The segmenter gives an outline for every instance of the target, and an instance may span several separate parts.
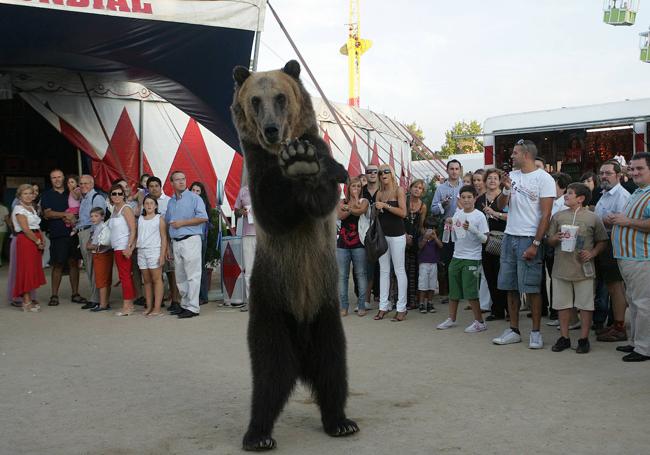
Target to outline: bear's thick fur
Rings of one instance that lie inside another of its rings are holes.
[[[248,340],[253,376],[251,419],[242,443],[245,450],[262,450],[275,448],[275,441],[271,436],[275,421],[288,399],[298,378],[310,387],[320,408],[324,429],[330,436],[345,436],[359,431],[356,423],[346,418],[344,410],[348,392],[345,339],[338,307],[337,283],[338,277],[335,250],[335,207],[339,198],[338,185],[348,178],[345,169],[331,157],[327,144],[320,138],[311,99],[299,79],[300,67],[296,61],[289,61],[282,70],[252,73],[242,67],[234,68],[235,92],[231,109],[235,125],[238,130],[248,172],[248,180],[256,226],[257,244],[250,286]]]

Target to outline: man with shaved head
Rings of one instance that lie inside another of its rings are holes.
[[[89,288],[92,292],[88,302],[81,309],[90,309],[99,304],[99,292],[95,285],[92,255],[89,252],[85,246],[90,238],[91,229],[90,212],[92,208],[99,207],[106,211],[106,201],[104,196],[96,191],[94,187],[94,178],[90,175],[81,175],[79,184],[82,195],[81,204],[79,210],[79,219],[76,228],[78,232],[80,249],[85,266],[86,273],[89,280]]]

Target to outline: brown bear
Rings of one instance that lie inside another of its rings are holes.
[[[282,70],[252,73],[244,67],[234,68],[235,92],[231,109],[234,123],[238,131],[248,173],[248,182],[256,224],[257,244],[250,286],[248,340],[251,361],[253,387],[250,424],[243,440],[244,450],[267,450],[275,447],[272,430],[298,379],[310,387],[320,408],[324,430],[331,436],[347,436],[360,430],[355,422],[346,418],[344,410],[348,393],[345,338],[338,308],[337,282],[338,278],[335,250],[335,208],[339,198],[339,184],[347,180],[347,172],[331,155],[327,144],[320,138],[311,99],[299,79],[300,67],[296,61],[289,61]]]

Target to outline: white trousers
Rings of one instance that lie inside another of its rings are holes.
[[[199,307],[199,297],[201,280],[202,264],[202,241],[200,235],[196,235],[181,241],[172,241],[174,258],[175,274],[177,287],[181,296],[181,307],[198,314],[200,312]]]
[[[87,250],[86,245],[90,238],[91,229],[86,229],[78,232],[80,250],[84,264],[87,277],[89,281],[89,289],[91,290],[91,294],[88,299],[90,302],[99,303],[99,292],[95,285],[94,271],[92,254]]]
[[[244,278],[245,276],[245,302],[248,302],[248,298],[250,294],[250,280],[252,272],[254,262],[256,243],[256,236],[244,236],[242,240],[243,252]]]
[[[631,336],[634,346],[634,350],[638,353],[646,356],[650,356],[650,278],[650,261],[645,261],[623,260],[619,259],[618,262],[620,271],[626,286],[626,290],[629,306],[629,313],[631,324]]]
[[[406,237],[403,235],[396,237],[385,236],[388,246],[388,250],[379,258],[380,272],[380,296],[379,309],[382,311],[390,311],[389,299],[391,260],[392,262],[394,271],[397,278],[398,290],[397,312],[406,312],[407,296],[407,277],[405,269],[405,257]]]

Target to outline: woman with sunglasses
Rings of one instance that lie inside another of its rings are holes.
[[[122,288],[123,304],[121,311],[117,312],[115,316],[127,316],[133,313],[134,309],[133,300],[135,297],[135,291],[132,274],[132,256],[136,242],[136,221],[133,211],[126,201],[127,196],[123,186],[119,184],[113,184],[110,190],[110,199],[113,209],[109,222],[111,244],[114,251],[114,258]]]
[[[375,207],[379,212],[379,221],[388,245],[386,253],[379,258],[380,268],[380,302],[379,310],[374,319],[382,320],[390,309],[389,297],[390,279],[390,266],[392,262],[398,285],[398,291],[397,312],[392,321],[398,322],[406,319],[407,309],[407,278],[405,268],[405,257],[406,239],[404,221],[406,214],[406,198],[403,189],[399,187],[393,171],[388,165],[384,164],[379,167],[379,190],[376,198]]]

